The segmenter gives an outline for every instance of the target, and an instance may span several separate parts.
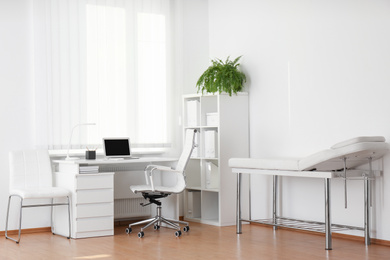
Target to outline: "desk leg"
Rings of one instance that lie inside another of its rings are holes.
[[[277,195],[278,189],[277,191],[278,185],[278,177],[279,176],[275,175],[273,177],[273,221],[274,227],[273,225],[273,230],[276,230],[277,228],[278,227],[274,225],[277,224]]]
[[[237,211],[236,220],[236,224],[237,234],[241,234],[242,232],[241,214],[241,175],[242,175],[241,173],[237,173],[237,198],[236,203],[237,203],[236,207]]]
[[[371,201],[370,195],[371,191],[370,190],[370,181],[369,177],[366,177],[364,181],[364,227],[365,241],[365,245],[369,245],[371,244],[370,235],[370,199]]]
[[[331,183],[331,182],[330,178],[325,178],[325,184],[324,188],[325,192],[325,228],[326,250],[332,250],[332,240],[331,221],[331,210],[330,193],[331,187],[330,189]]]

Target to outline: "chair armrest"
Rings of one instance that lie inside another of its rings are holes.
[[[158,170],[165,170],[163,169],[168,170],[172,170],[172,168],[167,166],[157,165],[149,164],[151,165],[147,165],[145,168],[145,171],[150,169],[151,168],[158,168]]]
[[[152,191],[155,191],[155,188],[153,178],[153,173],[155,170],[167,172],[172,172],[172,173],[176,172],[177,173],[181,173],[181,171],[175,170],[170,167],[166,166],[156,165],[147,165],[144,172],[145,173],[145,177],[147,185],[149,185],[150,183]]]

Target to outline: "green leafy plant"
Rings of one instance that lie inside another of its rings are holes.
[[[234,61],[229,60],[230,56],[229,56],[224,63],[221,59],[217,59],[211,60],[212,64],[207,69],[199,78],[196,85],[199,93],[199,91],[211,93],[220,92],[218,93],[227,92],[231,97],[232,93],[236,94],[243,89],[243,83],[246,82],[246,77],[244,73],[238,70],[239,63],[238,62],[242,56],[237,57]]]

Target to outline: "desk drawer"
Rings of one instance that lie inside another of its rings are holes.
[[[98,189],[96,190],[77,190],[76,195],[77,193],[77,206],[80,204],[96,203],[113,202],[113,189]]]
[[[76,188],[77,190],[86,189],[96,189],[113,188],[113,183],[114,183],[113,179],[113,175],[91,175],[85,174],[83,175],[77,175],[76,180]]]
[[[114,220],[113,216],[109,217],[102,217],[92,218],[78,219],[76,222],[76,232],[85,232],[94,231],[109,230],[113,230],[114,224]]]
[[[77,206],[77,214],[76,219],[82,218],[93,217],[114,216],[113,215],[114,208],[113,203],[100,203],[96,204],[82,204]]]

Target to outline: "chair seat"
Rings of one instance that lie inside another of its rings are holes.
[[[151,192],[170,193],[180,193],[184,190],[174,187],[158,186],[155,186],[155,190],[153,191],[150,185],[133,185],[129,187],[131,189],[133,193]]]
[[[42,187],[38,188],[34,187],[30,187],[32,188],[14,189],[10,190],[10,195],[17,195],[23,198],[24,199],[38,199],[53,198],[64,197],[69,196],[70,192],[67,189],[59,187]]]

